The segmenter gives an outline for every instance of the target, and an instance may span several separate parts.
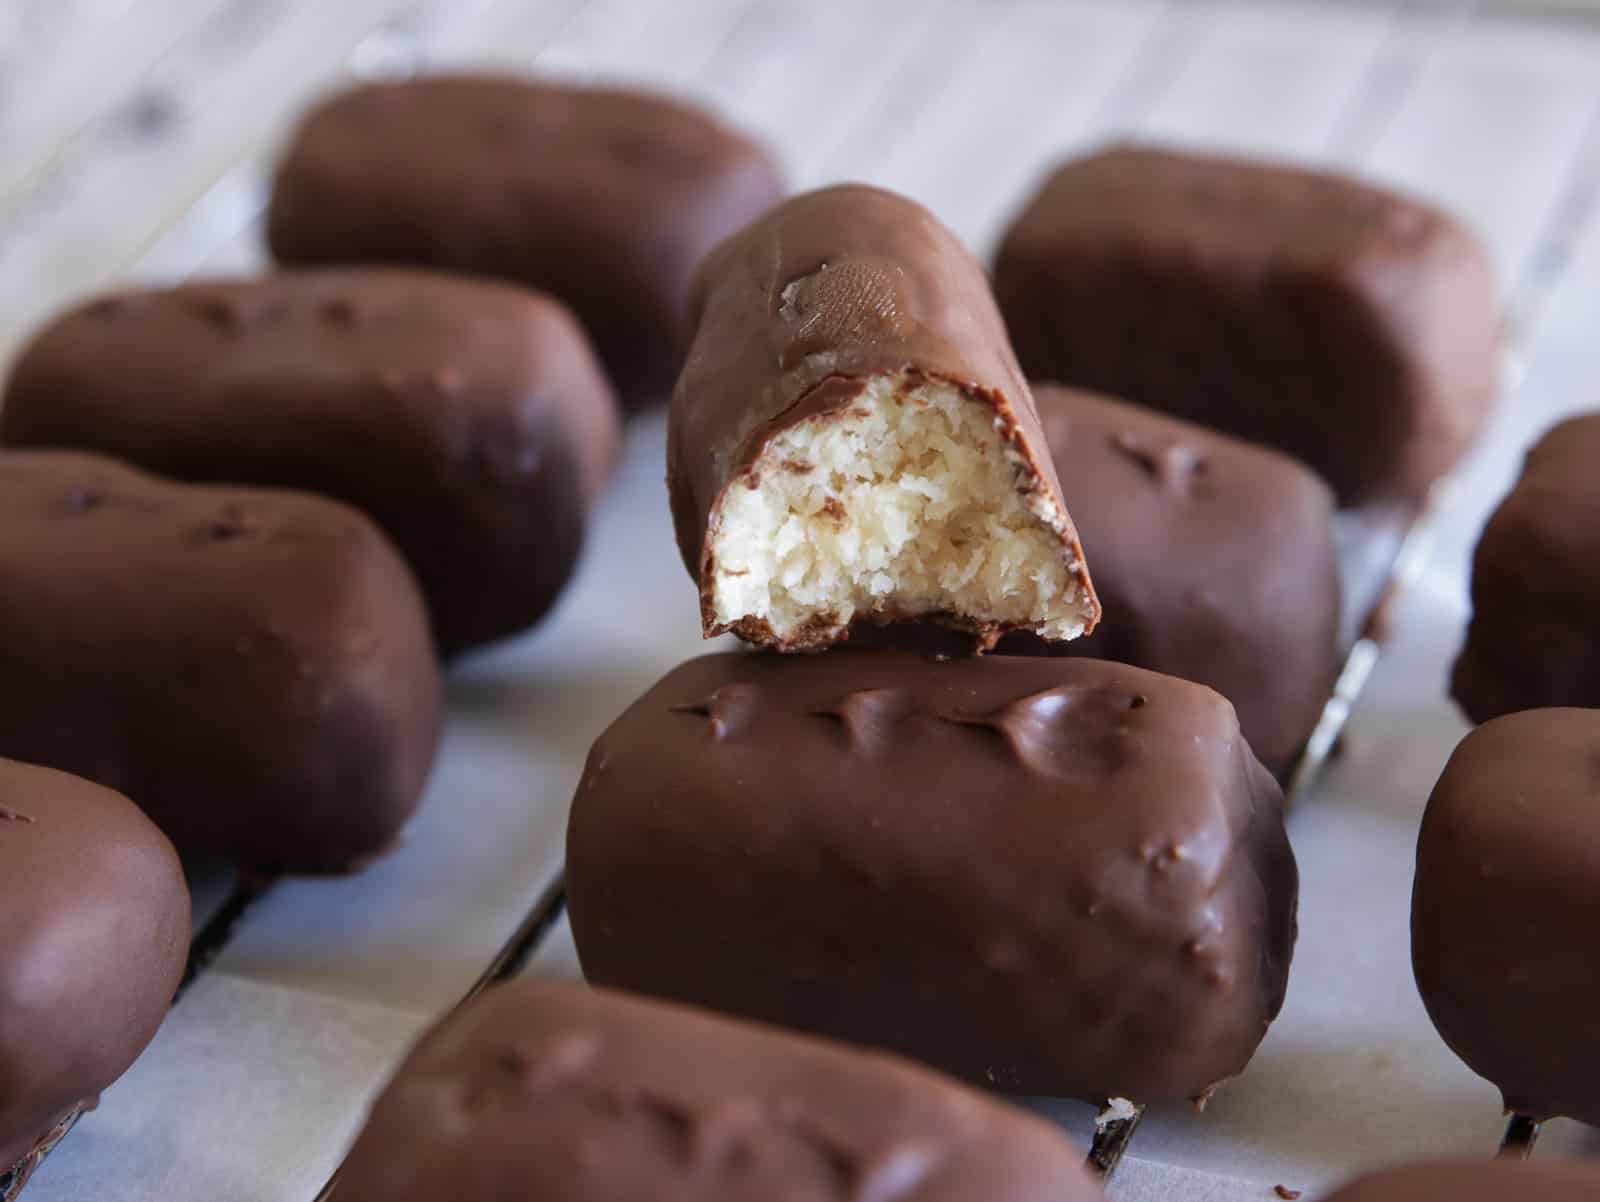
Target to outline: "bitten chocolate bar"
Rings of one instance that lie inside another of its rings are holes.
[[[700,269],[693,300],[695,342],[673,397],[668,440],[669,485],[679,546],[700,590],[705,635],[727,632],[781,650],[813,649],[848,637],[851,624],[921,618],[977,634],[985,647],[1009,630],[1024,629],[1050,640],[1072,639],[1094,627],[1099,610],[1027,388],[1006,340],[987,282],[969,253],[926,209],[894,193],[844,185],[792,199],[717,249]]]
[[[1333,173],[1147,148],[1117,147],[1068,163],[1052,175],[1005,235],[995,265],[995,288],[1021,363],[1030,377],[1095,389],[1287,451],[1325,476],[1343,504],[1416,499],[1459,458],[1485,420],[1498,384],[1501,320],[1488,252],[1461,224],[1433,206]]]
[[[322,102],[304,118],[278,168],[268,218],[268,243],[279,262],[302,265],[367,261],[405,263],[513,279],[552,293],[577,312],[628,407],[664,400],[682,363],[687,340],[685,301],[694,267],[710,248],[775,203],[783,193],[779,172],[768,150],[696,108],[643,92],[539,83],[507,77],[444,76],[363,85]]]
[[[528,980],[494,988],[425,1036],[381,1095],[340,1176],[340,1202],[497,1202],[513,1198],[555,1202],[843,1202],[1096,1202],[1104,1197],[1082,1168],[1080,1155],[1054,1126],[898,1059],[614,992]]]
[[[0,759],[0,977],[0,1175],[8,1171],[79,1104],[90,1104],[130,1066],[158,1029],[183,972],[190,934],[190,901],[181,866],[171,845],[128,798],[65,773]]]
[[[1151,1101],[1202,1096],[1244,1069],[1282,1003],[1296,927],[1297,874],[1275,782],[1249,751],[1228,702],[1204,687],[1105,661],[984,656],[939,662],[900,652],[839,649],[820,656],[714,655],[682,664],[624,713],[594,745],[574,802],[567,844],[571,922],[584,971],[592,982],[658,995],[907,1054],[975,1082],[1019,1093]]]
[[[1464,712],[1476,722],[1521,709],[1556,706],[1600,707],[1600,498],[1600,413],[1567,420],[1548,432],[1529,453],[1518,482],[1491,518],[1475,550],[1471,583],[1473,614],[1464,646],[1453,668],[1452,693]]]
[[[345,870],[388,849],[416,805],[437,745],[441,685],[421,597],[404,563],[378,529],[354,509],[310,494],[172,484],[100,456],[69,452],[0,450],[0,755],[67,770],[127,793],[185,851],[211,852],[250,867],[314,872]]]
[[[1475,1071],[1501,1089],[1506,1108],[1539,1120],[1563,1115],[1600,1125],[1600,977],[1594,964],[1600,931],[1600,709],[1542,709],[1496,717],[1466,736],[1451,757],[1428,802],[1418,844],[1412,915],[1412,951],[1417,984],[1429,1014],[1446,1043]]]
[[[301,488],[353,503],[379,523],[401,549],[422,584],[439,648],[447,654],[524,630],[548,611],[577,563],[589,500],[601,489],[616,454],[619,422],[615,399],[578,325],[558,302],[519,288],[427,272],[372,268],[283,274],[250,281],[216,281],[100,297],[60,317],[37,335],[15,364],[0,415],[0,443],[97,450],[161,474],[193,481]]]

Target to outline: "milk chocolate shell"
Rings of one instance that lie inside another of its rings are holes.
[[[585,974],[592,980],[904,1053],[978,1083],[1020,1093],[1149,1101],[1202,1096],[1244,1068],[1282,1002],[1295,932],[1297,871],[1284,831],[1279,788],[1246,747],[1229,703],[1209,689],[1130,667],[1086,659],[968,658],[940,662],[895,652],[845,649],[799,658],[735,652],[682,664],[621,716],[594,745],[574,802],[567,846],[571,923]]]
[[[278,169],[268,216],[268,243],[279,262],[302,265],[372,261],[415,264],[517,280],[556,295],[578,313],[627,406],[665,400],[687,345],[686,298],[694,267],[712,246],[775,203],[783,193],[779,172],[768,150],[695,107],[639,91],[540,83],[509,77],[459,75],[362,85],[324,101],[305,116]]]
[[[612,992],[529,980],[495,988],[425,1036],[379,1099],[339,1179],[340,1202],[507,1202],[514,1198],[552,1202],[1071,1202],[1095,1202],[1104,1196],[1082,1170],[1080,1156],[1057,1130],[1040,1120],[894,1058]]]
[[[699,270],[693,301],[694,343],[673,397],[668,438],[669,485],[679,546],[700,590],[705,635],[727,632],[781,650],[811,650],[848,637],[850,625],[920,617],[975,633],[986,646],[1010,629],[1025,629],[1053,641],[1074,638],[1095,626],[1099,609],[1039,426],[1035,404],[1010,350],[986,280],[970,254],[927,210],[902,196],[862,186],[841,186],[795,197],[719,247]]]
[[[1541,1159],[1529,1162],[1479,1159],[1415,1165],[1367,1176],[1329,1195],[1325,1202],[1593,1202],[1600,1197],[1600,1166],[1581,1162],[1554,1162]]]
[[[1476,722],[1524,708],[1600,705],[1600,522],[1600,413],[1561,422],[1529,452],[1519,481],[1488,522],[1474,555],[1471,588],[1473,614],[1464,647],[1453,668],[1452,693],[1464,712]]]
[[[247,866],[305,871],[342,870],[389,848],[417,801],[436,750],[441,686],[420,593],[402,561],[378,529],[354,509],[309,494],[172,484],[102,457],[70,452],[4,450],[0,463],[0,754],[70,771],[128,794],[182,849],[215,853]]]
[[[510,286],[431,273],[377,268],[303,273],[127,292],[93,300],[47,326],[16,361],[0,416],[0,443],[98,450],[162,474],[194,481],[301,488],[339,498],[369,513],[399,546],[421,581],[440,648],[448,654],[523,630],[546,613],[575,567],[588,503],[605,481],[618,445],[616,400],[578,325],[557,301]]]
[[[1483,245],[1453,217],[1427,204],[1335,173],[1150,148],[1116,147],[1067,163],[1051,176],[1005,235],[995,266],[995,289],[1017,352],[1027,374],[1126,398],[1288,452],[1322,473],[1344,504],[1418,499],[1459,457],[1483,424],[1497,388],[1501,324],[1491,263]]]
[[[1412,952],[1417,983],[1430,1017],[1447,1044],[1475,1071],[1501,1089],[1506,1108],[1539,1120],[1562,1115],[1600,1126],[1600,980],[1594,953],[1600,945],[1600,710],[1545,708],[1494,718],[1466,737],[1454,752],[1428,802],[1418,844],[1412,915]]]
[[[1232,702],[1251,748],[1270,770],[1281,773],[1294,761],[1320,717],[1339,667],[1340,580],[1331,524],[1333,501],[1326,484],[1290,457],[1168,417],[1150,409],[1051,385],[1034,386],[1056,472],[1071,483],[1073,513],[1094,571],[1096,591],[1111,617],[1084,639],[1049,645],[1025,633],[1008,636],[997,649],[1005,653],[1057,653],[1117,660],[1211,686]]]
[[[190,903],[181,868],[171,844],[128,799],[82,779],[45,768],[0,759],[0,999],[0,1175],[14,1167],[52,1127],[78,1104],[91,1103],[131,1065],[158,1029],[182,974],[189,941]]]

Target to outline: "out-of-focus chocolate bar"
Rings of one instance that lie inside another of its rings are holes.
[[[778,169],[767,150],[698,109],[663,97],[627,90],[566,86],[505,77],[444,76],[363,85],[325,100],[305,117],[278,168],[268,218],[268,239],[275,258],[289,264],[397,262],[510,278],[550,292],[571,306],[586,328],[629,407],[664,399],[683,360],[687,340],[685,302],[694,267],[711,247],[776,202],[783,192]]]
[[[0,443],[96,450],[186,480],[302,488],[347,501],[371,515],[399,545],[421,581],[439,646],[447,654],[523,630],[547,611],[576,565],[589,501],[605,481],[616,451],[619,425],[614,397],[578,326],[559,303],[515,287],[430,273],[379,268],[283,274],[253,281],[220,281],[105,296],[81,306],[45,328],[16,362],[0,415]]]
[[[1473,1069],[1501,1089],[1506,1108],[1538,1120],[1562,1115],[1600,1125],[1600,980],[1594,953],[1600,945],[1600,710],[1544,708],[1501,716],[1472,731],[1455,750],[1429,800],[1419,839],[1412,911],[1412,947],[1416,981],[1429,1014],[1446,1043]]]
[[[1479,541],[1473,563],[1471,587],[1473,614],[1463,649],[1454,666],[1451,692],[1466,714],[1477,722],[1517,710],[1553,706],[1600,706],[1600,489],[1600,413],[1559,423],[1530,452],[1517,485],[1493,515]]]
[[[339,1178],[340,1202],[498,1202],[515,1197],[551,1202],[806,1202],[1094,1202],[1102,1197],[1070,1143],[1048,1123],[893,1058],[604,990],[528,980],[495,988],[425,1036],[379,1098]]]
[[[1497,387],[1502,324],[1487,251],[1460,223],[1428,205],[1334,173],[1149,148],[1117,147],[1068,163],[1052,175],[1005,235],[995,266],[995,288],[1021,363],[1029,375],[1110,393],[1287,451],[1322,473],[1345,505],[1394,500],[1414,502],[1461,456],[1487,415]]]
[[[0,450],[0,755],[67,770],[128,794],[182,849],[217,853],[248,867],[302,871],[342,871],[388,849],[417,802],[437,745],[441,685],[422,600],[407,567],[381,532],[353,508],[309,494],[172,484],[100,456],[72,452]]]
[[[794,198],[719,247],[701,268],[693,297],[694,343],[672,401],[668,446],[669,485],[679,546],[699,588],[706,636],[726,631],[781,650],[813,649],[846,638],[851,624],[922,618],[976,634],[986,646],[1008,630],[1026,629],[1052,641],[1074,638],[1094,627],[1098,607],[1040,430],[1034,402],[1007,343],[987,282],[972,256],[928,211],[904,197],[862,186],[840,186]]]
[[[1020,1093],[1149,1101],[1203,1096],[1244,1068],[1282,1003],[1296,927],[1297,870],[1284,830],[1280,790],[1243,741],[1231,706],[1211,689],[1123,665],[1091,660],[989,656],[938,661],[895,651],[840,650],[799,658],[735,652],[684,663],[624,713],[594,745],[574,802],[568,838],[568,890],[573,931],[586,976],[594,980],[900,1052],[993,1087]]]
[[[1327,1196],[1326,1202],[1591,1202],[1600,1197],[1600,1168],[1581,1162],[1519,1161],[1475,1159],[1413,1165],[1364,1177]]]
[[[0,1061],[0,1174],[10,1170],[77,1105],[90,1104],[131,1065],[158,1029],[182,974],[189,940],[190,902],[181,867],[170,843],[130,801],[105,788],[50,769],[0,759]]]

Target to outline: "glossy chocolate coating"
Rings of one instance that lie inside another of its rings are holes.
[[[1480,722],[1511,711],[1550,706],[1600,706],[1600,629],[1595,621],[1600,595],[1600,413],[1564,421],[1546,434],[1528,454],[1520,479],[1489,521],[1475,551],[1471,585],[1473,613],[1464,647],[1454,666],[1451,693],[1470,719]]]
[[[803,658],[744,653],[703,657],[679,666],[631,708],[595,743],[574,803],[568,838],[568,887],[573,931],[586,975],[595,983],[639,990],[908,1054],[977,1082],[1019,1093],[1151,1101],[1201,1096],[1244,1068],[1282,1002],[1294,938],[1297,876],[1275,783],[1247,749],[1229,703],[1207,688],[1101,660],[985,656],[940,662],[897,652],[842,649]]]
[[[619,425],[614,397],[577,324],[559,303],[516,287],[431,273],[379,268],[283,274],[254,281],[220,281],[103,297],[66,314],[40,333],[15,364],[0,417],[0,442],[13,445],[70,447],[110,454],[160,474],[196,481],[300,488],[329,495],[366,511],[396,542],[421,581],[441,651],[450,653],[523,630],[547,612],[577,563],[588,499],[600,490],[616,453]]]
[[[1501,325],[1491,264],[1482,245],[1454,219],[1429,205],[1336,174],[1154,149],[1117,147],[1068,163],[1053,175],[1008,231],[998,252],[994,285],[1018,354],[1028,374],[1121,396],[1291,453],[1323,474],[1344,504],[1418,497],[1461,456],[1487,415],[1497,387]]]
[[[425,1036],[381,1096],[340,1177],[340,1202],[500,1202],[514,1198],[556,1202],[1093,1202],[1104,1197],[1082,1169],[1080,1155],[1056,1128],[898,1059],[605,990],[527,980],[495,988]]]
[[[845,413],[872,376],[909,370],[957,385],[994,410],[995,425],[1021,460],[1019,485],[1063,518],[1062,548],[1078,587],[1094,598],[1077,536],[1063,504],[1031,392],[1021,375],[981,268],[950,231],[927,210],[904,196],[860,185],[844,185],[796,196],[717,248],[699,270],[692,299],[693,345],[673,396],[668,436],[668,482],[678,545],[691,575],[701,584],[706,635],[720,632],[708,607],[712,561],[708,518],[727,487],[746,476],[768,441],[784,429],[820,414]],[[758,630],[735,630],[746,638],[760,638]]]
[[[1067,654],[1117,660],[1207,685],[1231,700],[1252,750],[1270,770],[1281,772],[1292,762],[1315,726],[1336,679],[1339,663],[1340,580],[1331,524],[1333,497],[1316,474],[1284,455],[1137,406],[1051,385],[1034,386],[1049,448],[1094,569],[1095,586],[1110,618],[1084,639],[1050,645],[1022,631],[1008,636],[997,649],[1003,653]]]
[[[1543,1158],[1528,1162],[1480,1159],[1420,1164],[1363,1177],[1328,1196],[1325,1202],[1593,1202],[1600,1197],[1600,1166],[1576,1161],[1550,1161]]]
[[[132,803],[112,791],[61,772],[0,759],[0,999],[0,1174],[14,1165],[53,1124],[78,1103],[92,1100],[130,1066],[158,1029],[184,969],[190,926],[190,899],[178,859],[169,842]]]
[[[773,204],[783,193],[778,168],[766,149],[693,107],[648,93],[539,83],[507,77],[439,76],[361,86],[326,100],[305,117],[278,169],[268,219],[268,241],[281,263],[400,262],[510,278],[547,291],[570,305],[586,328],[629,407],[664,399],[682,362],[687,340],[685,305],[693,268],[711,247]]]
[[[354,509],[310,494],[172,484],[103,457],[70,452],[4,450],[0,463],[0,755],[62,768],[122,791],[144,808],[181,849],[217,853],[246,866],[301,871],[340,871],[387,849],[416,805],[437,744],[441,686],[421,597],[404,563],[378,529]]]
[[[1600,946],[1600,711],[1575,709],[1529,710],[1495,719],[1469,734],[1455,750],[1430,798],[1419,837],[1412,911],[1412,958],[1420,994],[1441,1036],[1468,1066],[1501,1089],[1507,1108],[1540,1120],[1562,1115],[1600,1126],[1600,977],[1595,968],[1595,949]]]

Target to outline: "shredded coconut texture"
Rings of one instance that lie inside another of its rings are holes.
[[[1047,639],[1074,639],[1085,629],[1085,602],[1058,532],[1066,519],[1045,495],[1029,493],[1030,473],[998,431],[993,408],[943,381],[887,375],[872,378],[848,410],[807,418],[772,439],[748,475],[731,482],[714,521],[711,609],[718,625],[764,620],[780,643],[806,627],[821,635],[837,634],[856,617],[905,618],[934,613],[960,616],[975,624],[1032,629]]]

